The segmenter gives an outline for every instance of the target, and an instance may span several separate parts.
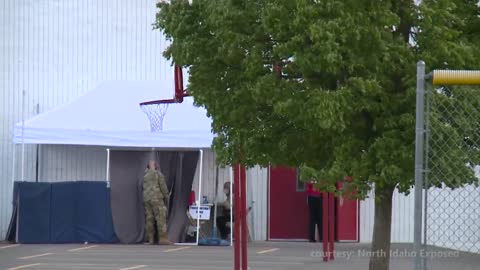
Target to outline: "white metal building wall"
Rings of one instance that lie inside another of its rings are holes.
[[[473,185],[469,185],[455,190],[433,188],[428,191],[428,209],[427,224],[428,236],[427,238],[428,244],[458,250],[470,252],[477,252],[480,245],[480,238],[478,232],[480,221],[480,209],[477,207],[480,203],[480,188]],[[413,243],[414,203],[413,188],[409,195],[400,194],[396,191],[393,198],[392,225],[392,242],[404,242]],[[361,202],[360,213],[360,241],[368,243],[372,240],[374,217],[374,203],[373,192],[370,193],[372,197]],[[423,238],[423,223],[422,225],[422,240]],[[476,173],[480,177],[480,171]]]
[[[29,117],[37,113],[37,103],[40,113],[65,103],[92,89],[101,82],[107,80],[161,80],[171,73],[171,66],[162,58],[162,52],[167,44],[160,32],[152,29],[156,11],[156,0],[105,0],[99,1],[85,0],[54,1],[50,0],[3,0],[0,5],[0,176],[0,238],[5,235],[11,211],[11,183],[13,164],[12,128],[15,122],[21,121],[23,116]],[[25,158],[25,179],[35,179],[35,146],[27,146]],[[52,169],[56,166],[48,160],[43,161]],[[20,172],[20,161],[15,172],[18,180]],[[20,157],[21,146],[17,146],[17,161]],[[60,174],[59,179],[73,177],[66,174]],[[112,100],[107,106],[115,106],[115,96]],[[94,173],[96,177],[103,178],[100,171]],[[22,104],[25,104],[25,115],[22,114]],[[27,94],[23,99],[22,90]]]
[[[427,215],[427,238],[428,244],[448,248],[475,253],[480,253],[480,187],[473,185],[469,185],[452,190],[448,188],[441,188],[430,189],[428,194]]]
[[[93,146],[59,145],[42,145],[40,152],[39,181],[44,182],[76,181],[81,180],[87,180],[91,181],[95,180],[102,181],[106,181],[106,173],[107,153],[105,147]]]
[[[413,243],[413,229],[414,207],[414,203],[413,188],[409,195],[400,194],[396,189],[393,196],[392,217],[392,224],[391,241],[400,243],[405,242]],[[374,202],[375,199],[373,189],[369,194],[370,197],[360,202],[360,242],[369,243],[372,241],[374,221],[374,213],[375,209]]]
[[[250,228],[255,228],[250,233],[253,239],[258,240],[265,240],[267,239],[268,201],[268,168],[264,168],[257,166],[247,171],[247,184],[248,202],[252,208],[249,213],[249,224]]]

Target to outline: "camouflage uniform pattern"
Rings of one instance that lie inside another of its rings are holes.
[[[165,202],[169,200],[169,194],[165,179],[162,173],[153,169],[148,169],[146,172],[144,177],[143,188],[144,205],[146,218],[146,238],[149,243],[153,244],[155,232],[155,223],[156,221],[158,234],[161,241],[167,237],[167,208]]]

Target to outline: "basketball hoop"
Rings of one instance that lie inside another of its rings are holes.
[[[161,131],[163,130],[163,124],[164,118],[167,112],[169,105],[175,101],[172,100],[164,100],[160,101],[146,102],[140,104],[140,107],[145,114],[146,114],[148,118],[150,123],[150,127],[152,132]]]

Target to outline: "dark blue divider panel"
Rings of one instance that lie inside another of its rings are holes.
[[[106,209],[104,233],[105,240],[104,243],[118,243],[120,242],[117,236],[116,235],[113,222],[112,210],[111,205],[111,190],[109,187],[107,190],[106,205],[107,209]]]
[[[17,212],[12,215],[12,222],[9,229],[8,239],[14,236],[18,229],[18,243],[82,243],[86,242],[97,243],[119,243],[114,231],[111,209],[110,196],[110,190],[106,186],[106,182],[90,181],[79,181],[77,182],[41,183],[25,182],[16,182],[14,188],[14,197],[18,198]],[[16,222],[18,216],[18,224]]]
[[[114,231],[110,203],[110,191],[106,186],[106,182],[90,181],[78,181],[75,186],[76,199],[75,216],[75,230],[77,234],[77,241],[81,242],[98,243],[112,243],[117,242]]]
[[[78,242],[77,239],[75,229],[75,221],[76,195],[75,191],[76,187],[76,182],[60,182],[51,184],[51,210],[50,214],[51,218],[51,224],[50,231],[51,243],[67,243]]]
[[[18,187],[19,204],[18,205],[18,243],[50,243],[50,215],[51,185],[47,183],[41,183],[19,182]]]

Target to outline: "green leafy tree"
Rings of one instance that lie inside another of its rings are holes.
[[[212,144],[221,162],[227,164],[239,162],[248,166],[272,164],[302,168],[304,178],[314,177],[321,180],[321,189],[335,191],[335,182],[347,175],[355,178],[349,188],[357,190],[357,196],[363,198],[373,187],[375,194],[375,219],[372,251],[383,251],[388,255],[371,257],[370,269],[388,269],[391,226],[392,196],[395,189],[407,193],[413,185],[415,114],[415,64],[420,59],[425,60],[431,68],[471,68],[479,64],[479,14],[476,0],[425,0],[418,6],[411,0],[225,0],[171,0],[170,3],[160,3],[155,27],[162,30],[172,42],[163,55],[189,69],[189,90],[198,105],[204,106],[213,120],[212,129],[218,135]],[[456,151],[445,151],[445,155],[461,155]],[[457,139],[464,139],[459,133]]]

